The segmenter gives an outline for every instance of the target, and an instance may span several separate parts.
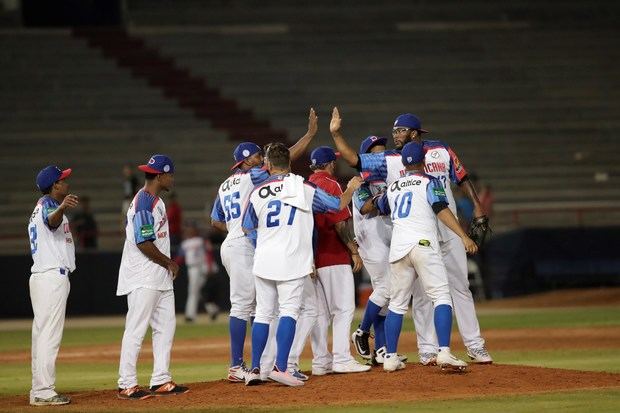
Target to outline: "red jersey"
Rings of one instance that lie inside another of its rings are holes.
[[[348,248],[341,240],[336,231],[334,225],[351,218],[351,213],[348,207],[336,213],[328,213],[314,214],[315,227],[318,231],[318,241],[315,253],[315,262],[316,268],[338,265],[350,265],[350,257]],[[341,196],[343,192],[339,184],[333,176],[323,171],[318,171],[311,175],[308,180],[329,194],[337,196]]]

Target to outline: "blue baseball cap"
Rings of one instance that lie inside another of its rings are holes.
[[[235,149],[233,153],[234,159],[236,163],[231,167],[231,170],[237,169],[242,162],[246,159],[251,156],[257,153],[262,151],[261,147],[254,143],[250,142],[241,142]]]
[[[311,166],[318,166],[326,164],[337,159],[340,155],[339,153],[334,151],[331,147],[327,146],[321,146],[314,149],[311,153],[310,158],[311,162]]]
[[[174,164],[172,160],[168,156],[160,154],[155,154],[148,160],[147,164],[138,166],[138,169],[145,172],[153,174],[174,173]]]
[[[401,153],[403,165],[411,165],[420,163],[424,161],[425,155],[424,149],[422,143],[413,142],[409,142],[403,146]]]
[[[385,146],[387,141],[387,138],[375,136],[369,136],[363,140],[360,146],[360,150],[359,152],[360,154],[367,153],[369,152],[371,148],[377,145],[380,145]]]
[[[413,114],[409,113],[405,113],[398,116],[395,121],[393,127],[396,128],[400,127],[404,127],[420,131],[422,133],[428,133],[428,131],[422,128],[421,122],[419,118]]]
[[[71,175],[72,169],[68,168],[69,169],[62,170],[56,166],[51,165],[42,169],[38,174],[36,178],[36,184],[39,190],[45,190],[50,187],[56,182],[66,178]]]

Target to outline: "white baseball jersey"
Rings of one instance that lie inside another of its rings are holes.
[[[269,178],[269,174],[265,169],[258,167],[254,167],[246,171],[238,170],[221,184],[218,190],[218,196],[215,200],[211,215],[211,218],[216,221],[225,222],[228,230],[227,239],[241,238],[245,235],[241,228],[242,213],[250,195],[255,186],[263,182]]]
[[[330,195],[301,177],[294,174],[272,176],[253,190],[243,217],[243,229],[249,232],[256,230],[257,238],[253,269],[253,273],[262,278],[278,281],[284,281],[304,277],[312,272],[313,256],[312,236],[314,224],[313,214],[339,210],[340,198]]]
[[[41,273],[49,270],[58,269],[68,270],[72,273],[75,269],[75,248],[67,217],[63,213],[63,218],[61,224],[57,227],[51,227],[48,219],[50,214],[54,212],[60,205],[55,199],[47,194],[39,199],[30,218],[28,229],[33,265],[31,268],[31,273]]]
[[[467,176],[467,172],[456,155],[447,144],[436,140],[422,141],[425,152],[425,172],[434,177],[438,178],[444,188],[451,212],[457,217],[456,206],[450,183],[460,184]],[[405,175],[405,171],[399,151],[392,150],[378,153],[359,154],[362,174],[367,176],[366,180],[385,180],[389,186],[396,180]],[[447,241],[457,235],[442,223],[438,221],[440,241]]]
[[[388,186],[388,191],[377,200],[377,206],[383,215],[389,213],[394,225],[389,258],[392,263],[407,255],[416,244],[426,247],[432,247],[435,251],[439,251],[436,214],[433,207],[447,207],[447,200],[443,186],[438,179],[422,173],[407,172],[404,177],[397,180]]]
[[[152,195],[143,188],[135,196],[127,213],[126,236],[119,272],[117,295],[125,295],[138,288],[145,288],[162,291],[171,290],[173,286],[172,276],[168,270],[151,260],[139,250],[137,244],[147,241],[152,241],[156,248],[163,254],[170,258],[170,237],[165,205],[161,198]]]
[[[182,241],[181,246],[184,256],[186,266],[199,267],[205,267],[206,271],[206,256],[205,243],[202,237],[197,236],[195,237],[189,238]]]
[[[353,207],[354,230],[357,244],[366,254],[370,254],[374,250],[377,242],[380,242],[389,247],[392,235],[392,223],[389,217],[377,214],[370,213],[365,215],[360,214],[360,210],[366,201],[368,199],[384,190],[386,186],[385,182],[381,181],[364,183],[361,188],[356,191],[353,197],[354,209]]]

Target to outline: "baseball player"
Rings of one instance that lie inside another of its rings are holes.
[[[205,241],[200,235],[197,227],[193,224],[185,228],[186,237],[181,243],[181,249],[187,269],[188,281],[188,289],[185,310],[185,321],[190,322],[195,321],[201,294],[201,290],[205,283],[208,272],[207,261],[205,246]],[[211,268],[212,272],[217,269]]]
[[[362,185],[353,198],[353,214],[355,234],[359,252],[365,267],[370,276],[373,291],[368,300],[360,326],[351,336],[358,354],[365,359],[372,359],[378,364],[382,364],[386,353],[384,324],[389,296],[389,251],[392,234],[392,223],[388,217],[375,213],[369,213],[363,210],[364,203],[371,197],[384,191],[386,187],[385,181],[373,181]],[[387,139],[382,137],[369,136],[361,142],[359,153],[377,153],[384,152]],[[374,329],[375,345],[374,354],[370,350],[369,339],[371,325]]]
[[[78,197],[68,193],[69,186],[66,180],[71,174],[71,169],[62,170],[55,166],[47,166],[40,171],[36,178],[36,185],[43,195],[37,202],[29,221],[28,231],[33,262],[29,284],[30,295],[34,317],[32,327],[32,346],[31,350],[32,362],[32,387],[30,391],[30,406],[62,405],[70,403],[70,398],[55,391],[55,364],[62,337],[64,327],[66,304],[70,289],[69,274],[75,270],[75,249],[68,219],[65,215],[65,211],[78,206]]]
[[[177,276],[179,268],[175,261],[170,258],[170,237],[165,204],[159,196],[162,191],[170,191],[173,185],[175,168],[172,160],[166,155],[156,154],[151,157],[147,164],[138,167],[145,175],[145,186],[135,195],[127,213],[126,236],[119,272],[117,296],[127,295],[128,310],[122,342],[118,384],[118,399],[143,399],[153,396],[160,396],[187,393],[189,389],[174,383],[169,368],[170,356],[176,325],[173,281]],[[149,325],[152,329],[153,353],[154,363],[149,392],[138,387],[136,366],[143,339]]]
[[[395,371],[405,367],[397,355],[398,340],[402,326],[403,315],[407,310],[414,279],[416,275],[421,281],[424,290],[434,305],[434,322],[439,345],[437,364],[443,369],[463,370],[467,364],[452,355],[449,348],[452,322],[452,304],[446,271],[441,255],[437,233],[437,218],[460,237],[467,253],[477,252],[477,246],[466,234],[449,208],[444,188],[439,180],[424,173],[425,150],[419,142],[409,142],[402,149],[402,162],[405,167],[404,175],[389,185],[386,193],[374,198],[374,204],[382,214],[390,214],[394,226],[390,250],[391,280],[389,311],[385,322],[387,353],[383,365],[385,371]]]
[[[231,307],[229,321],[229,326],[231,349],[231,359],[227,380],[234,382],[241,382],[245,380],[243,351],[246,333],[247,324],[254,312],[256,306],[254,279],[252,273],[254,246],[251,239],[245,237],[241,227],[242,209],[246,204],[253,188],[269,178],[269,174],[263,166],[263,151],[259,146],[251,142],[243,142],[234,149],[235,163],[232,168],[233,174],[220,185],[211,215],[212,226],[228,233],[221,247],[222,262],[230,278],[230,295]],[[309,114],[308,132],[289,149],[291,159],[294,160],[301,156],[318,130],[318,119],[312,107]]]
[[[347,162],[368,176],[368,180],[385,180],[388,186],[405,173],[399,151],[407,141],[421,142],[425,150],[425,171],[430,175],[438,178],[444,187],[451,211],[456,214],[454,199],[449,182],[459,185],[475,204],[474,217],[480,217],[484,215],[474,188],[468,178],[467,173],[457,156],[448,145],[440,141],[422,140],[422,134],[428,132],[421,127],[421,121],[414,115],[407,113],[398,116],[394,123],[392,133],[397,151],[387,151],[380,153],[357,154],[346,142],[340,130],[341,120],[338,109],[334,108],[330,125],[330,131],[338,149]],[[448,279],[458,326],[469,356],[472,361],[485,364],[492,363],[492,359],[486,349],[484,340],[481,336],[472,294],[469,288],[466,253],[457,236],[440,221],[439,226],[439,238],[442,255],[448,274]],[[435,364],[437,351],[437,342],[432,327],[433,308],[416,281],[413,288],[414,308],[414,320],[418,342],[420,362],[426,365]]]
[[[275,365],[268,375],[270,379],[289,386],[300,386],[305,384],[287,372],[287,362],[301,305],[301,297],[305,279],[313,270],[312,230],[313,226],[313,213],[342,210],[347,206],[355,189],[362,183],[360,178],[353,178],[341,198],[332,196],[304,181],[302,177],[290,173],[290,155],[288,149],[280,143],[276,143],[267,148],[266,161],[271,177],[253,190],[243,217],[243,231],[248,232],[256,231],[257,238],[253,269],[256,286],[256,316],[252,330],[252,365],[246,376],[246,385],[260,384],[260,359],[266,344],[269,331],[269,325],[275,313],[279,313],[279,320],[276,334],[277,354]]]
[[[355,307],[353,274],[350,263],[354,263],[353,271],[361,271],[362,263],[350,224],[351,212],[346,208],[336,213],[322,213],[314,215],[317,240],[315,247],[315,265],[317,272],[317,280],[306,279],[303,295],[302,308],[289,360],[289,369],[294,376],[302,380],[307,380],[307,376],[298,370],[299,359],[309,333],[312,332],[313,366],[313,375],[327,374],[328,372],[345,373],[363,372],[370,370],[370,366],[361,365],[351,356],[349,338],[351,324]],[[336,196],[342,196],[342,189],[334,176],[336,167],[337,154],[330,147],[322,146],[313,150],[310,157],[311,162],[310,167],[314,172],[308,180],[329,194]],[[333,322],[333,353],[328,352],[327,339],[330,322]]]

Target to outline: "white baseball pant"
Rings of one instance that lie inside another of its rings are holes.
[[[288,364],[288,368],[299,368],[299,360],[311,331],[317,326],[318,309],[317,286],[318,281],[310,277],[306,277],[304,282],[302,298],[302,302],[300,314],[297,320],[295,335],[289,355]]]
[[[255,277],[252,272],[254,253],[254,248],[250,240],[246,237],[231,239],[226,239],[222,244],[220,252],[223,264],[229,276],[230,282],[230,297],[231,305],[230,316],[243,320],[249,321],[255,310],[256,306]]]
[[[439,252],[430,247],[415,245],[406,256],[391,264],[391,284],[389,310],[398,314],[405,314],[409,306],[409,301],[416,276],[420,279],[421,284],[426,294],[434,306],[445,304],[451,306],[451,300],[445,267]]]
[[[29,280],[29,287],[34,317],[32,327],[32,346],[31,351],[32,387],[30,391],[30,399],[32,400],[36,397],[46,399],[56,395],[55,386],[55,364],[63,333],[65,318],[66,303],[70,290],[70,284],[68,276],[60,273],[59,268],[42,273],[32,274]]]
[[[334,363],[345,363],[353,359],[350,350],[350,331],[355,309],[355,292],[353,275],[351,265],[334,265],[316,269],[320,281],[317,285],[317,295],[319,303],[319,314],[317,318],[317,327],[312,331],[313,367],[330,367]],[[328,331],[330,322],[333,323],[332,334],[332,354],[328,349]]]
[[[455,236],[447,241],[440,242],[441,255],[446,269],[454,313],[464,345],[469,348],[479,348],[484,346],[485,342],[481,335],[479,324],[476,313],[473,296],[469,288],[466,251],[459,237]],[[414,321],[417,331],[419,323],[425,337],[430,337],[434,328],[433,321],[433,307],[424,296],[420,296],[414,292],[414,304],[416,299],[423,305],[413,305]],[[437,341],[434,341],[434,348],[433,352],[437,352]]]
[[[172,377],[169,371],[170,357],[176,326],[174,290],[161,291],[144,288],[139,288],[127,294],[128,309],[122,342],[119,372],[118,387],[122,389],[130,388],[138,384],[137,373],[137,362],[143,340],[149,325],[152,329],[152,341],[154,364],[150,382],[150,386],[155,386],[171,381]]]
[[[205,266],[193,265],[187,267],[188,275],[188,289],[185,310],[185,317],[192,320],[196,318],[199,303],[201,295],[201,291],[206,281],[206,270]]]

